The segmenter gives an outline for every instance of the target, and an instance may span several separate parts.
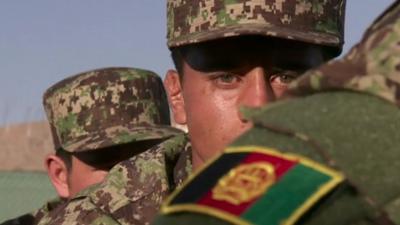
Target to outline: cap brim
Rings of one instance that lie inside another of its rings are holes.
[[[214,30],[205,32],[205,31],[190,34],[169,40],[168,44],[169,48],[179,47],[179,46],[207,41],[214,40],[226,37],[231,37],[243,35],[259,35],[271,37],[276,37],[291,40],[301,41],[314,44],[336,47],[340,52],[342,48],[343,42],[338,35],[312,31],[293,31],[293,29],[286,28],[282,27],[278,27],[273,25],[259,24],[240,24],[236,25],[221,27]]]
[[[179,130],[170,126],[162,125],[155,126],[151,126],[136,126],[132,128],[124,127],[118,127],[110,128],[105,131],[100,131],[84,136],[78,141],[74,143],[66,144],[60,146],[65,150],[69,152],[80,152],[91,151],[134,142],[151,140],[164,139],[176,135],[183,133]]]

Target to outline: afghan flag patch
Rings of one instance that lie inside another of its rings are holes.
[[[256,146],[245,146],[226,149],[223,154],[209,163],[201,170],[196,173],[178,190],[174,192],[162,207],[162,213],[166,214],[180,212],[193,212],[207,214],[232,223],[241,225],[250,224],[287,225],[293,224],[323,197],[328,194],[344,181],[344,176],[340,173],[304,157],[293,154],[283,153],[273,149]]]

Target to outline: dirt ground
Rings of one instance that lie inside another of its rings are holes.
[[[9,125],[6,127],[0,127],[0,170],[14,171],[18,170],[41,171],[45,170],[43,164],[45,155],[53,151],[53,145],[48,124],[44,121]]]

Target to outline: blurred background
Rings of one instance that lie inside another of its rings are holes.
[[[96,68],[112,66],[125,66],[151,69],[163,77],[167,69],[173,68],[166,45],[166,2],[162,0],[126,0],[114,1],[106,0],[71,0],[65,1],[43,0],[28,1],[16,0],[0,0],[0,148],[0,171],[43,171],[43,156],[52,150],[52,146],[41,102],[42,93],[52,84],[77,73]],[[27,204],[17,210],[10,206],[13,202],[13,195],[24,195],[25,202],[41,201],[54,194],[50,186],[40,187],[40,183],[46,182],[45,176],[37,177],[33,175],[25,176],[21,174],[0,174],[0,222],[11,214],[16,215],[38,207]],[[393,0],[347,0],[345,39],[344,54],[356,42],[360,39],[365,29]],[[20,187],[22,181],[36,188],[33,195]]]

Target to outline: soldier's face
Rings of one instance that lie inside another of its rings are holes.
[[[107,169],[91,166],[74,156],[70,154],[70,163],[67,164],[65,160],[67,160],[65,153],[63,158],[54,154],[49,154],[46,158],[45,163],[48,174],[50,179],[58,194],[62,198],[70,198],[74,196],[79,192],[87,187],[102,181],[107,173]]]
[[[69,197],[73,197],[79,192],[92,185],[103,181],[105,177],[111,169],[113,167],[118,163],[128,159],[135,155],[145,151],[155,146],[163,140],[160,139],[150,140],[140,141],[123,145],[114,146],[94,151],[76,153],[72,155],[71,166],[70,170],[68,173],[68,179]]]
[[[193,148],[193,162],[195,169],[221,150],[233,140],[252,126],[240,113],[240,107],[259,107],[273,101],[284,93],[290,81],[306,70],[323,62],[322,50],[315,46],[293,42],[265,39],[253,37],[235,38],[222,41],[213,41],[203,44],[185,48],[182,52],[183,59],[183,79],[179,82],[178,74],[174,71],[169,71],[166,78],[165,83],[176,122],[183,124],[187,124]]]

